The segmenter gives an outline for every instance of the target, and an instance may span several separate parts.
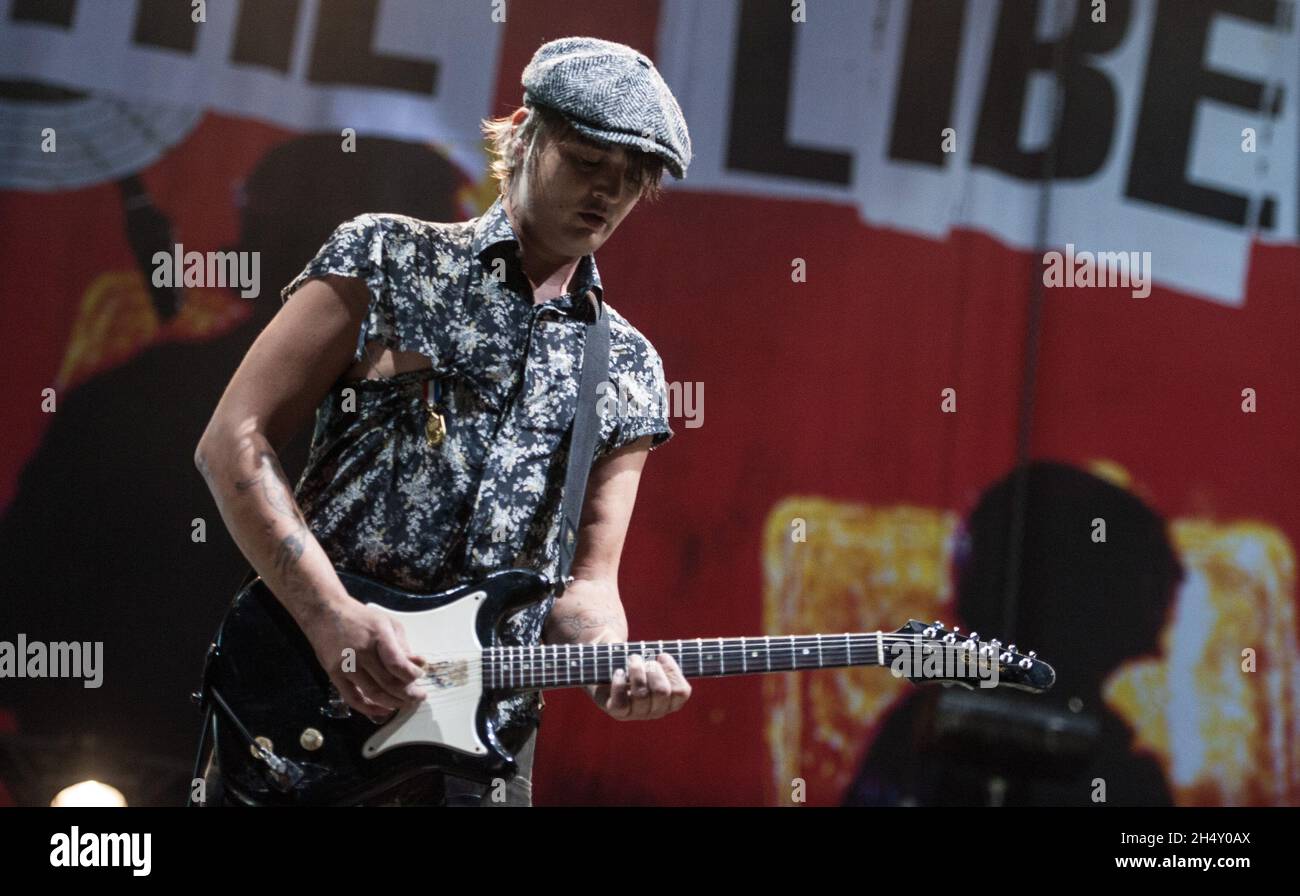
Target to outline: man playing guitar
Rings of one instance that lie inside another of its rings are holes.
[[[627,640],[628,625],[617,582],[618,565],[648,451],[670,439],[662,363],[650,342],[605,301],[594,255],[642,197],[655,198],[665,168],[682,179],[692,152],[682,112],[648,57],[625,45],[577,36],[542,45],[523,73],[524,104],[507,117],[484,122],[502,194],[481,217],[447,225],[380,213],[345,221],[282,294],[283,307],[252,345],[221,398],[194,455],[234,541],[304,634],[346,706],[378,722],[425,698],[418,661],[399,622],[350,597],[334,568],[345,568],[397,587],[431,592],[513,566],[554,574],[567,449],[563,439],[574,417],[585,324],[601,309],[610,319],[609,387],[620,409],[602,418],[569,583],[562,595],[516,613],[502,631],[505,644],[615,643]],[[616,720],[655,719],[682,708],[692,690],[673,656],[662,652],[651,663],[634,654],[612,683],[586,687],[596,704]],[[531,805],[531,761],[542,706],[536,694],[522,694],[497,706],[502,740],[517,750],[520,772],[508,783],[505,804]],[[376,803],[501,805],[490,789],[431,772]],[[276,454],[314,412],[315,426],[306,470],[292,490]],[[220,768],[208,763],[209,797],[220,790]]]

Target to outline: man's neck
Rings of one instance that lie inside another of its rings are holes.
[[[574,260],[565,267],[555,269],[549,276],[540,281],[535,280],[533,274],[529,272],[528,265],[524,264],[524,271],[532,287],[534,304],[541,304],[567,293],[573,275],[576,271],[578,260]]]
[[[507,197],[505,208],[512,227],[519,242],[521,267],[532,288],[534,304],[540,304],[566,294],[582,257],[570,258],[547,256],[537,248],[539,241],[531,238],[526,228],[515,214]]]

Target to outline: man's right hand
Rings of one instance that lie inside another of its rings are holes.
[[[349,598],[346,602],[325,610],[303,625],[304,633],[313,647],[317,659],[346,703],[378,724],[404,706],[415,706],[427,696],[425,690],[416,682],[424,674],[417,655],[410,649],[400,623],[380,611]]]

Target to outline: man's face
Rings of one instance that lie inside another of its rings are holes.
[[[599,144],[573,132],[562,137],[547,139],[540,149],[535,170],[520,170],[512,203],[527,241],[556,256],[576,257],[595,252],[613,233],[639,200],[641,188],[636,176],[632,154],[622,146]]]

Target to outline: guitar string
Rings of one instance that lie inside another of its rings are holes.
[[[750,644],[730,643],[714,646],[707,639],[681,640],[679,648],[672,648],[673,641],[638,641],[575,645],[582,649],[576,659],[569,657],[564,645],[501,646],[471,651],[439,654],[425,658],[426,662],[466,662],[488,672],[494,678],[513,679],[547,674],[548,660],[552,674],[574,665],[584,673],[589,664],[598,665],[619,659],[616,648],[643,645],[646,653],[677,653],[679,663],[693,660],[687,647],[694,647],[696,664],[711,663],[718,657],[720,671],[730,662],[740,661],[743,669],[745,659],[757,652]],[[822,662],[828,652],[838,663],[841,653],[845,661],[850,660],[853,648],[870,651],[873,646],[927,646],[938,647],[954,655],[975,653],[961,644],[918,640],[918,636],[893,633],[889,635],[852,635],[847,643],[839,636],[824,636],[833,640],[817,643],[817,636],[772,636],[781,642],[764,644],[768,655],[783,659],[782,650],[797,650],[810,655],[813,649],[819,650],[818,668],[827,668]],[[641,648],[625,651],[624,657],[642,654]],[[841,665],[881,665],[881,663],[845,663]],[[771,671],[799,671],[797,662],[793,668]],[[418,681],[432,682],[426,675]],[[554,662],[558,659],[565,662],[557,667]],[[535,665],[543,666],[539,671],[529,667]],[[602,651],[587,648],[614,648]],[[752,640],[769,640],[760,636]],[[657,651],[651,645],[662,645]],[[768,670],[754,669],[755,673]]]
[[[950,644],[933,640],[919,641],[915,635],[886,635],[880,638],[874,635],[852,636],[847,642],[838,634],[818,642],[815,636],[796,636],[793,642],[789,636],[747,637],[743,644],[729,638],[719,645],[717,639],[648,640],[608,643],[561,645],[499,645],[491,647],[431,654],[425,660],[450,662],[488,657],[488,661],[497,660],[508,663],[514,658],[526,659],[540,655],[551,657],[566,657],[570,649],[579,648],[579,660],[589,660],[595,656],[605,658],[622,647],[628,655],[639,655],[643,653],[671,653],[690,658],[692,649],[697,657],[720,655],[731,657],[761,652],[752,642],[763,642],[762,650],[775,655],[786,650],[799,650],[806,654],[818,649],[821,653],[847,653],[856,649],[869,651],[878,643],[893,646],[930,646],[948,650],[969,652],[963,640]],[[1007,647],[1003,644],[999,650],[1007,653]],[[980,641],[981,648],[992,644]]]
[[[487,660],[483,657],[496,651],[535,651],[547,648],[555,648],[556,657],[562,645],[535,645],[531,647],[510,646],[499,646],[471,651],[437,655],[440,662],[458,662],[461,657],[468,666],[479,668],[480,677],[498,677],[506,680],[499,684],[488,684],[488,690],[521,688],[516,693],[567,686],[557,684],[549,685],[544,682],[548,670],[510,669],[506,667],[519,664],[510,661],[529,658],[520,653],[496,653]],[[938,646],[953,654],[961,652],[971,654],[958,644],[920,640],[920,636],[895,633],[881,633],[879,637],[875,634],[851,634],[847,647],[851,649],[854,644],[860,644],[868,651],[872,645],[887,643],[891,645]],[[732,658],[750,649],[748,644],[729,643],[724,643],[721,648],[713,647],[709,655],[722,653],[723,659],[718,668],[723,670],[727,657]],[[587,655],[579,658],[579,675],[586,674],[589,661],[595,667],[592,671],[599,672],[600,663],[616,658],[608,650],[605,654]],[[435,691],[424,698],[420,705],[437,705],[441,703],[463,699],[459,694]],[[776,653],[779,648],[792,649],[797,642],[811,640],[813,644],[818,636],[770,636],[785,642],[774,646],[770,653]],[[603,647],[613,648],[641,644],[667,644],[676,642],[664,641],[630,641],[624,642],[576,645],[584,648]],[[689,660],[685,649],[686,645],[694,645],[700,652],[701,662],[710,639],[681,639],[683,658]],[[849,653],[841,636],[822,636],[835,638],[836,642],[822,647],[823,654],[830,650],[844,650],[847,660]],[[543,680],[539,687],[528,687],[513,681],[517,677],[521,679],[527,676],[541,676]],[[591,684],[607,684],[610,680],[602,676],[600,680],[574,683],[570,686],[579,687]],[[434,680],[427,675],[415,680],[416,684],[433,685]],[[797,666],[789,669],[765,670],[755,669],[752,675],[768,671],[800,671]],[[851,667],[859,665],[881,665],[877,663],[846,664],[840,667]],[[552,666],[551,673],[558,675],[558,670]],[[766,637],[760,636],[754,639],[768,641]],[[705,677],[701,671],[694,677]],[[544,665],[539,659],[534,662]],[[820,665],[816,668],[828,668]]]

